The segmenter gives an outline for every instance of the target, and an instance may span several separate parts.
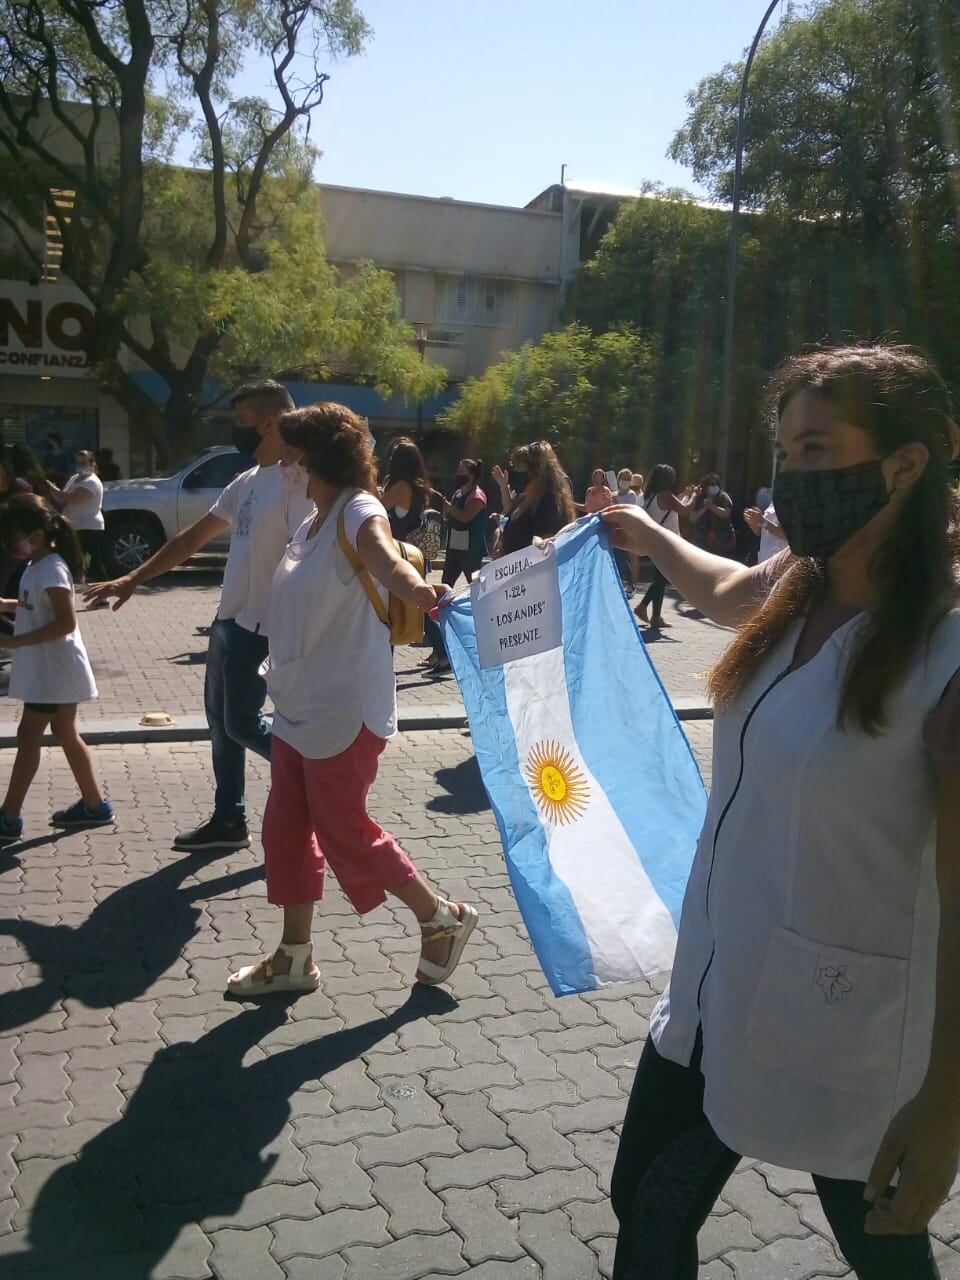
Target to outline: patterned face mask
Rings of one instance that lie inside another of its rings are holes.
[[[838,551],[888,504],[889,496],[880,460],[873,460],[854,466],[826,470],[782,472],[777,476],[773,498],[776,515],[793,554],[826,561]]]

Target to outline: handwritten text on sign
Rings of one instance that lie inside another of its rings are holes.
[[[552,543],[544,546],[523,549],[487,565],[471,587],[480,668],[487,669],[555,648],[561,644],[561,607],[557,566]]]

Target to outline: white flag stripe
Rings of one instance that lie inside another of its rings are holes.
[[[547,852],[552,869],[566,886],[577,909],[593,957],[598,983],[605,984],[648,976],[671,968],[676,944],[676,926],[652,884],[622,823],[579,751],[570,710],[562,646],[549,651],[508,663],[503,669],[504,689],[521,768],[544,829]],[[556,743],[588,791],[587,806],[564,822],[555,820],[526,769],[531,757]]]

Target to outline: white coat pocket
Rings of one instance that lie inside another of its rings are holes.
[[[837,1089],[892,1096],[895,1090],[901,1055],[908,972],[908,960],[823,945],[781,927],[772,934],[747,1025],[747,1039],[755,1059],[784,1072]]]

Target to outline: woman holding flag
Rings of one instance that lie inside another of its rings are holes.
[[[387,592],[429,611],[449,589],[430,587],[396,548],[383,504],[377,496],[372,442],[365,422],[342,404],[320,403],[281,415],[284,484],[292,491],[307,494],[317,509],[297,530],[274,576],[270,608],[270,665],[266,682],[275,707],[271,753],[271,786],[262,825],[268,901],[283,909],[283,936],[272,955],[231,975],[227,992],[238,997],[316,990],[321,980],[310,943],[315,902],[322,897],[327,862],[359,915],[367,913],[392,894],[414,912],[423,937],[416,980],[431,985],[448,980],[478,919],[474,907],[441,898],[419,873],[395,838],[372,820],[365,805],[387,740],[396,733],[396,691],[389,634],[370,598],[378,590],[385,605]]]
[[[960,504],[949,475],[959,439],[947,390],[930,361],[913,349],[880,345],[820,351],[788,361],[773,380],[779,465],[773,502],[790,550],[751,570],[690,545],[633,506],[603,511],[616,545],[645,556],[705,615],[740,632],[710,675],[715,708],[713,793],[687,888],[670,986],[653,1015],[624,1126],[611,1192],[621,1227],[613,1276],[692,1280],[697,1275],[697,1233],[742,1155],[810,1173],[841,1250],[860,1280],[931,1280],[938,1275],[926,1228],[955,1177],[960,1149],[960,877]]]

